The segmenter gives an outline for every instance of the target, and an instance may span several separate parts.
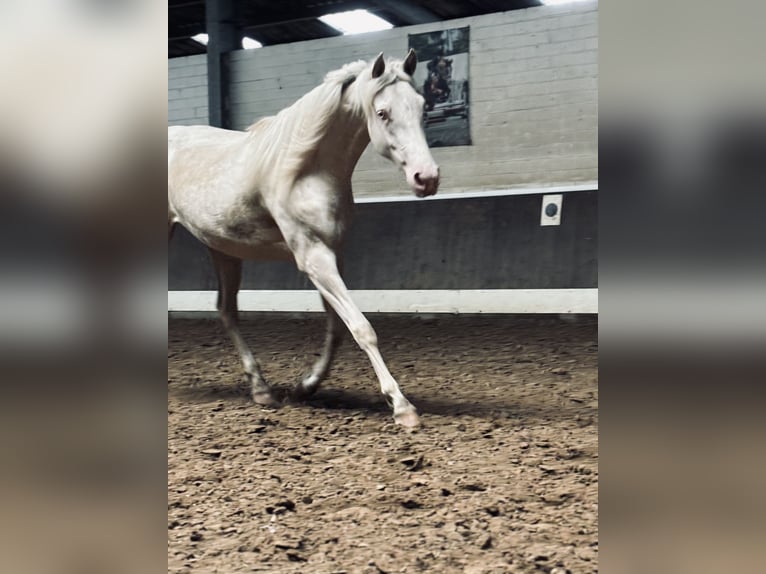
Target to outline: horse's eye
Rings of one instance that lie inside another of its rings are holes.
[[[376,113],[379,118],[384,121],[388,120],[388,113],[384,110],[377,110],[377,112]]]

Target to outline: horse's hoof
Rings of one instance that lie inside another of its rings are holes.
[[[257,404],[266,407],[276,408],[280,406],[280,403],[274,397],[270,391],[254,391],[252,394],[253,401]]]
[[[419,418],[416,411],[413,409],[394,415],[394,419],[397,424],[401,425],[406,428],[411,429],[416,428],[420,423]]]

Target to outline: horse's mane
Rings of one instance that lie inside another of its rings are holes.
[[[316,150],[319,142],[326,133],[334,117],[342,105],[348,105],[352,113],[367,113],[375,95],[385,86],[399,79],[412,82],[411,77],[402,71],[402,61],[387,60],[385,72],[378,78],[371,78],[372,63],[360,60],[345,65],[339,69],[327,73],[322,84],[307,93],[294,103],[274,116],[266,117],[249,126],[247,131],[260,138],[264,146],[260,154],[267,165],[287,161],[297,174],[303,164]],[[344,92],[349,96],[344,98]]]

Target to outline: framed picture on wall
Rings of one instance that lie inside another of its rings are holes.
[[[424,119],[426,136],[429,146],[434,147],[471,145],[470,130],[469,65],[469,27],[464,27],[440,31],[409,35],[409,47],[416,51],[418,58],[418,65],[413,78],[418,90],[426,100]]]

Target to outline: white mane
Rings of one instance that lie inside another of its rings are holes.
[[[368,115],[374,96],[386,86],[398,80],[413,81],[402,69],[402,62],[398,60],[387,60],[385,72],[378,78],[371,78],[372,63],[361,60],[349,63],[338,69],[327,73],[322,83],[276,115],[263,118],[250,126],[247,130],[259,138],[263,146],[260,152],[266,165],[286,162],[295,174],[299,173],[301,167],[316,150],[318,141],[325,135],[342,104],[346,103],[352,113]]]

